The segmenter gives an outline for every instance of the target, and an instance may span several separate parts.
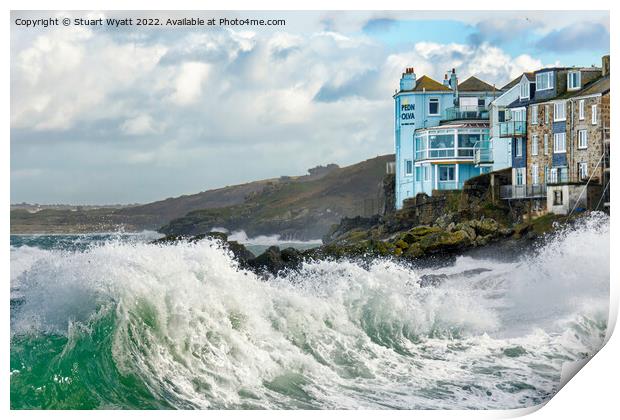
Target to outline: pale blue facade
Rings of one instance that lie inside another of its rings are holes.
[[[475,146],[489,139],[489,105],[501,94],[485,84],[487,89],[480,91],[465,88],[473,86],[466,82],[463,91],[451,88],[458,85],[454,69],[448,80],[447,75],[442,84],[424,76],[417,81],[412,69],[407,69],[400,80],[400,90],[394,95],[395,105],[395,175],[396,209],[402,208],[404,200],[414,197],[421,192],[431,196],[433,190],[448,190],[461,189],[466,180],[481,173],[481,168],[473,163]]]
[[[415,196],[413,167],[414,157],[413,141],[415,130],[420,127],[438,126],[446,109],[453,106],[453,93],[445,90],[440,92],[401,92],[395,95],[395,122],[396,186],[396,198],[397,208],[402,208],[402,200]],[[430,99],[438,100],[439,115],[428,115]]]
[[[480,167],[482,174],[512,167],[512,151],[513,139],[502,134],[503,123],[507,120],[505,119],[506,107],[519,98],[520,92],[520,84],[516,84],[507,90],[490,104],[490,138],[488,142],[483,142],[479,144],[475,152],[475,164]]]

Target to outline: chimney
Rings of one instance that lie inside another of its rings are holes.
[[[416,75],[413,67],[408,67],[402,75],[400,82],[400,91],[409,91],[414,89],[416,85]]]
[[[453,68],[450,75],[450,80],[449,84],[452,90],[455,91],[457,90],[458,83],[458,79],[456,73],[455,68]]]
[[[602,58],[602,75],[603,77],[609,75],[610,73],[610,55],[604,55]]]
[[[449,81],[447,73],[444,76],[443,85],[447,87],[449,87],[450,83],[450,81]]]

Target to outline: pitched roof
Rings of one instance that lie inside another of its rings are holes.
[[[610,90],[610,79],[609,75],[604,77],[600,77],[586,84],[582,89],[575,91],[567,91],[561,94],[550,99],[548,99],[538,102],[549,102],[555,100],[563,100],[571,98],[580,97],[605,93]]]
[[[425,75],[417,79],[415,89],[414,87],[413,91],[424,91],[422,90],[431,91],[451,91],[451,89],[441,83]]]
[[[601,94],[605,93],[610,90],[610,77],[611,76],[607,75],[596,80],[588,84],[582,89],[576,92],[575,96],[579,97],[580,96],[585,96],[590,95]]]
[[[462,92],[475,92],[492,91],[497,90],[495,87],[479,79],[474,76],[471,76],[466,80],[458,85],[458,90]]]
[[[534,81],[535,77],[534,72],[527,72],[521,74],[510,82],[501,88],[501,90],[507,90],[519,83],[523,76],[526,76],[528,80],[533,81]]]

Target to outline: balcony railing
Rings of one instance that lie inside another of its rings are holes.
[[[505,185],[500,187],[500,199],[519,199],[538,198],[542,198],[546,197],[546,185],[538,184],[531,185]]]
[[[486,107],[468,106],[463,107],[452,107],[446,109],[446,114],[445,121],[454,120],[489,120],[489,111]]]
[[[493,163],[492,143],[488,140],[483,140],[475,143],[474,148],[474,164],[476,165]]]
[[[526,131],[527,125],[525,121],[510,121],[506,122],[501,122],[499,126],[500,132],[500,137],[522,137],[526,135]]]
[[[547,184],[553,185],[556,184],[563,184],[571,182],[581,182],[576,179],[572,179],[569,176],[569,172],[564,170],[554,175],[551,173],[548,175]]]
[[[451,181],[439,181],[437,184],[437,189],[440,190],[458,190],[462,189],[464,184],[463,182]]]

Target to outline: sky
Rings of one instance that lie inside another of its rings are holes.
[[[554,65],[600,66],[601,56],[609,52],[609,12],[562,11],[530,12],[168,12],[12,12],[11,18],[11,202],[86,204],[143,203],[281,175],[301,175],[316,165],[334,163],[344,166],[393,151],[393,95],[404,67],[414,67],[418,77],[427,75],[440,81],[447,70],[455,67],[460,81],[474,75],[500,87],[523,72]],[[188,17],[226,17],[286,19],[286,27],[134,27],[123,28],[71,26],[28,29],[15,24],[16,19],[53,17],[90,18],[157,17],[162,19]]]

